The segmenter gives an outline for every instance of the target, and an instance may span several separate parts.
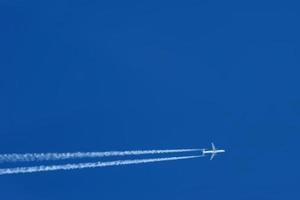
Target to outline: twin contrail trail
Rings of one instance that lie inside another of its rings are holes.
[[[177,160],[190,159],[194,158],[203,157],[203,149],[167,149],[165,150],[143,150],[121,151],[92,152],[85,152],[63,153],[31,153],[19,154],[15,153],[11,154],[0,154],[0,163],[8,162],[29,162],[50,161],[54,161],[72,159],[95,158],[119,156],[119,157],[126,156],[148,155],[165,154],[177,153],[192,152],[202,151],[202,155],[188,156],[180,156],[157,158],[148,158],[120,160],[110,161],[106,161],[79,163],[62,164],[52,165],[45,165],[24,167],[6,168],[0,168],[0,175],[11,174],[32,173],[37,172],[41,172],[63,170],[83,169],[88,168],[93,168],[126,165],[159,162]]]
[[[61,160],[72,159],[93,158],[107,157],[114,156],[124,156],[137,155],[156,154],[177,153],[200,151],[203,149],[170,149],[166,150],[144,150],[122,151],[118,151],[96,152],[86,152],[64,153],[37,153],[15,154],[0,154],[0,163],[7,162],[24,162],[45,161],[50,161]]]
[[[137,164],[148,163],[159,162],[177,160],[189,159],[201,157],[203,156],[201,155],[197,156],[181,156],[177,157],[157,158],[142,159],[126,160],[121,160],[105,162],[96,162],[82,163],[72,164],[56,165],[42,166],[44,165],[39,166],[25,167],[10,168],[0,169],[0,175],[11,174],[29,173],[40,172],[50,171],[63,170],[72,170],[76,169],[95,168],[102,167],[115,166],[126,165]]]

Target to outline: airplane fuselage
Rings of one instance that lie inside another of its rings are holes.
[[[203,154],[212,154],[223,153],[226,151],[224,150],[203,150]]]

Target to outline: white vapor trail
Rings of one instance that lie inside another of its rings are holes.
[[[70,159],[91,158],[107,157],[112,156],[123,156],[136,155],[155,154],[174,153],[187,152],[200,151],[203,149],[170,149],[168,150],[144,150],[122,151],[118,151],[96,152],[86,152],[64,153],[40,153],[12,154],[0,154],[0,163],[7,162],[23,162],[44,161],[48,161],[63,160]]]
[[[38,166],[26,167],[8,168],[0,169],[0,175],[11,174],[29,173],[40,172],[50,171],[63,170],[71,170],[78,169],[93,168],[104,167],[113,166],[128,165],[135,164],[150,163],[155,162],[170,161],[174,160],[191,159],[193,158],[204,157],[201,155],[197,156],[181,156],[177,157],[155,158],[143,159],[125,160],[121,160],[105,162],[94,162],[86,163],[68,164],[60,165]]]

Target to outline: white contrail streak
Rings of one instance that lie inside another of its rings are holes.
[[[150,163],[155,162],[170,161],[175,160],[190,159],[194,158],[203,157],[200,155],[198,156],[182,156],[178,157],[156,158],[145,159],[125,160],[121,160],[105,162],[94,162],[86,163],[70,164],[58,165],[40,166],[26,167],[8,168],[0,169],[0,175],[11,174],[29,173],[40,172],[50,171],[63,170],[67,170],[82,169],[89,168],[106,167],[111,166],[128,165],[135,164]]]
[[[196,151],[200,151],[203,149],[171,149],[167,150],[144,150],[122,151],[118,151],[96,152],[86,152],[64,153],[37,153],[15,154],[0,154],[0,163],[7,162],[23,162],[42,161],[46,161],[63,160],[70,159],[91,158],[107,157],[112,156],[124,156],[135,155],[156,154],[172,153],[191,152]]]

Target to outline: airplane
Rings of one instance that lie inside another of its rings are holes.
[[[215,145],[213,144],[215,143],[211,143],[212,147],[212,150],[209,150],[203,149],[202,155],[205,156],[207,154],[211,154],[211,156],[210,160],[212,160],[216,154],[220,153],[224,153],[226,151],[221,149],[216,149]]]

